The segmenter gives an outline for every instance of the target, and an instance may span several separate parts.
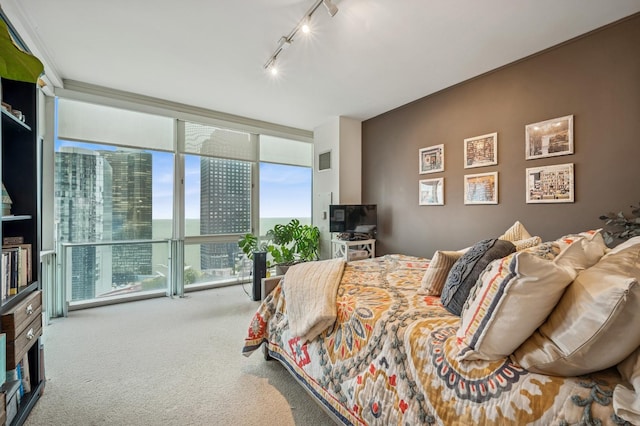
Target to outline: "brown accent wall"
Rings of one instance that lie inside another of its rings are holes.
[[[640,201],[640,14],[620,22],[368,120],[363,123],[363,174],[362,203],[378,203],[379,227],[376,254],[399,253],[430,257],[436,249],[460,249],[484,238],[496,237],[519,219],[531,233],[548,241],[569,233],[602,227],[601,214],[611,211],[630,211],[629,206]],[[525,196],[525,168],[564,163],[573,163],[575,168],[575,203],[527,204]],[[574,155],[525,160],[525,125],[567,115],[574,115]],[[497,171],[499,178],[499,205],[465,205],[463,198],[463,175]],[[463,139],[493,132],[498,132],[498,165],[479,168],[464,169]],[[423,178],[445,177],[445,206],[418,206],[418,181]],[[445,144],[445,172],[419,175],[418,170],[418,149],[438,144]]]

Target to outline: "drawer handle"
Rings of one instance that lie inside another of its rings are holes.
[[[27,315],[31,315],[32,314],[34,310],[33,309],[32,304],[29,304],[26,308],[26,313]]]
[[[34,332],[32,327],[28,332],[27,331],[26,337],[28,340],[32,340],[34,337]]]

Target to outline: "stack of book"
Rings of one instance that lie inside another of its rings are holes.
[[[29,284],[32,280],[32,267],[31,263],[32,259],[32,245],[23,243],[23,239],[13,240],[4,239],[2,249],[2,268],[0,294],[0,299],[4,300],[16,294]]]

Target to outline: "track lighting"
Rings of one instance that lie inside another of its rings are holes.
[[[321,4],[323,4],[332,18],[338,11],[337,6],[330,0],[315,0],[314,3],[298,23],[291,31],[288,35],[280,37],[277,48],[276,49],[264,65],[264,68],[268,70],[273,74],[277,74],[277,69],[275,66],[275,62],[282,51],[289,47],[292,43],[296,34],[300,31],[304,33],[310,33],[310,26],[309,26],[311,17]]]
[[[336,5],[330,0],[323,0],[322,2],[326,8],[331,17],[335,16],[335,15],[338,11],[338,9]]]
[[[310,21],[309,17],[306,17],[303,21],[303,23],[301,27],[302,32],[306,34],[307,34],[311,31],[310,26]]]

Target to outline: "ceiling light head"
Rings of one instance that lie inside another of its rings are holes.
[[[303,21],[301,27],[300,27],[302,32],[306,34],[310,33],[311,30],[310,25],[310,18],[308,15]]]
[[[269,64],[267,67],[267,69],[272,76],[276,76],[278,73],[278,69],[274,58]]]
[[[335,16],[335,15],[338,11],[338,9],[336,5],[331,1],[333,0],[322,0],[323,3],[331,17]]]

